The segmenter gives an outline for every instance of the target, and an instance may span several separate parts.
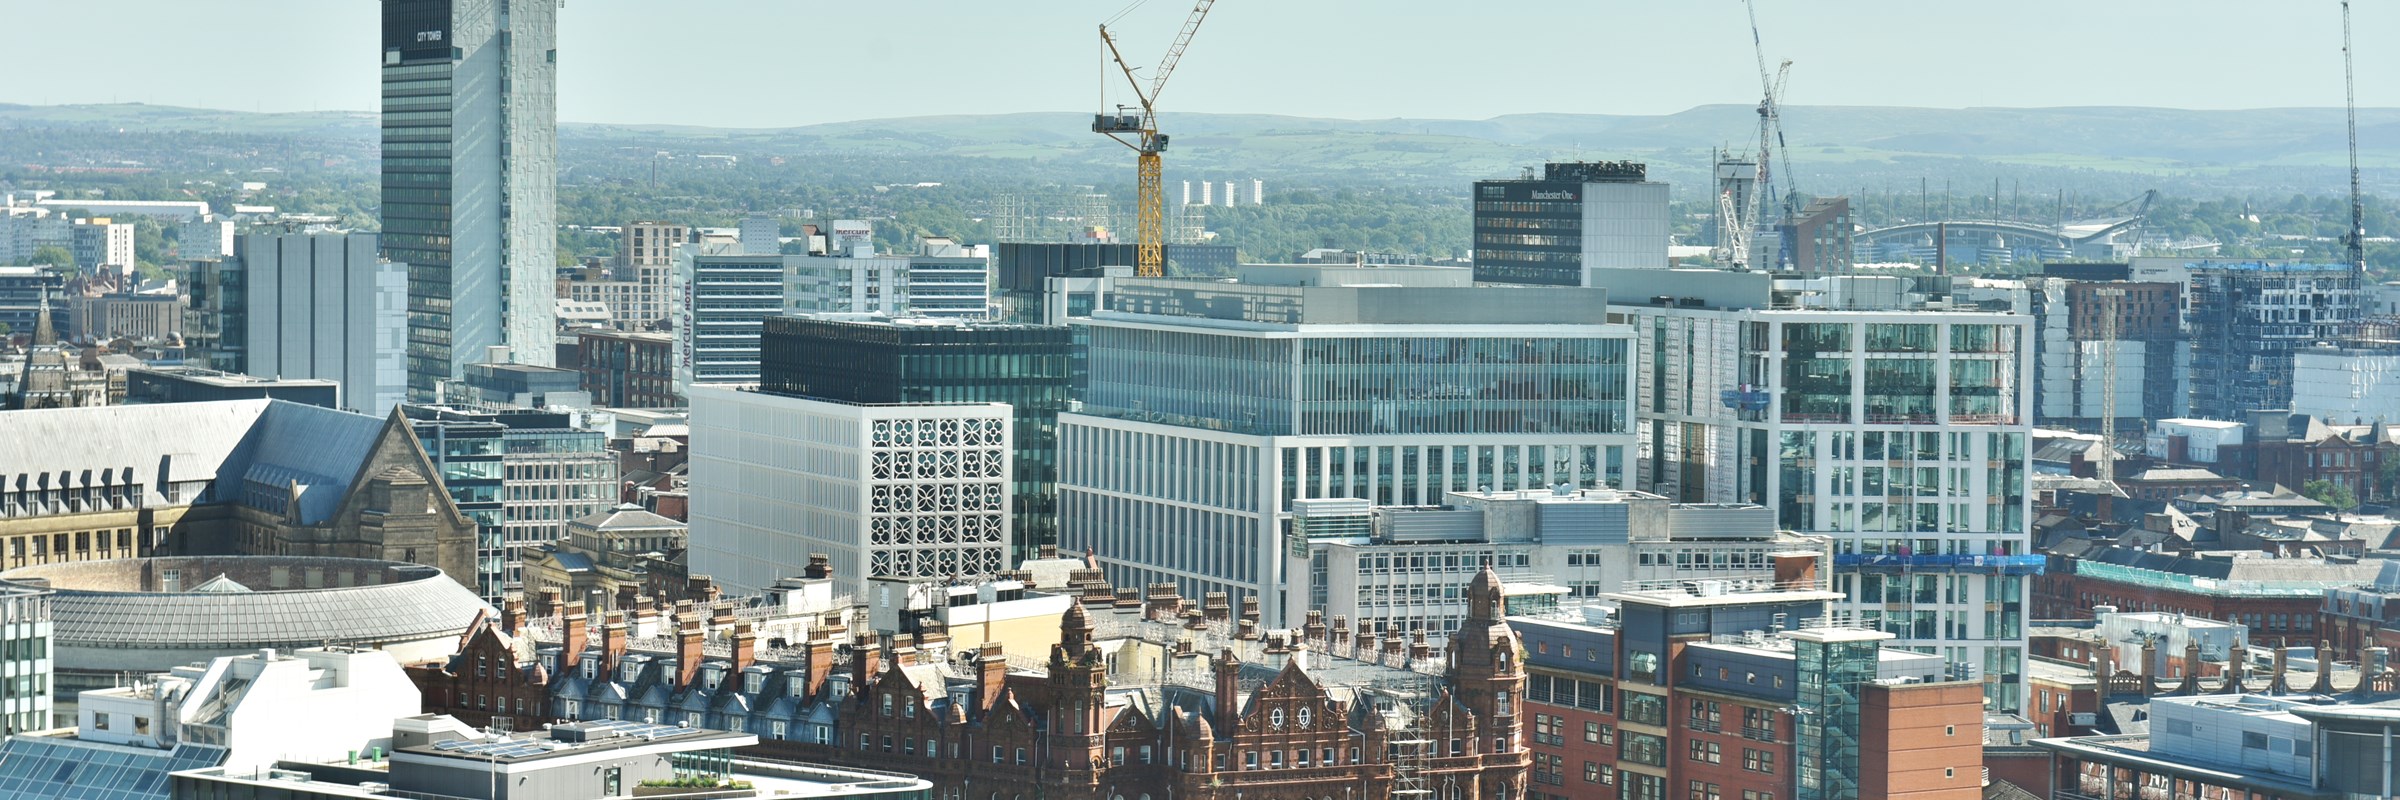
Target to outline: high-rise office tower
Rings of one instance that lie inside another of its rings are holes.
[[[1541,178],[1476,181],[1474,215],[1474,276],[1477,281],[1521,284],[1588,286],[1587,270],[1612,268],[1664,268],[1668,266],[1669,227],[1668,185],[1646,180],[1646,165],[1632,162],[1571,162],[1546,164]]]
[[[1775,510],[1778,528],[1833,540],[1835,609],[1858,624],[1894,634],[1897,646],[1941,655],[1983,681],[1994,710],[2024,709],[2027,581],[2045,566],[2029,538],[2032,317],[1963,307],[1938,293],[1941,284],[1884,276],[1795,279],[1760,271],[1623,269],[1593,273],[1610,298],[1612,318],[1630,323],[1642,348],[1633,366],[1640,451],[1633,487],[1685,503],[1756,503]]]
[[[1117,586],[1175,582],[1188,594],[1224,590],[1234,602],[1257,596],[1265,626],[1286,624],[1308,611],[1286,603],[1286,524],[1301,499],[1358,497],[1382,505],[1433,505],[1453,491],[1621,486],[1632,448],[1632,329],[1609,321],[1604,291],[1582,289],[1520,290],[1470,287],[1462,269],[1251,264],[1233,281],[1130,278],[1116,281],[1103,308],[1090,314],[1089,379],[1080,410],[1059,415],[1059,538],[1062,549],[1089,554]]]
[[[408,382],[411,396],[426,398],[492,345],[508,345],[520,361],[547,366],[552,358],[555,250],[557,0],[385,0],[383,7],[382,249],[389,260],[409,264]]]
[[[377,258],[373,233],[251,233],[238,237],[228,257],[191,261],[184,275],[191,300],[186,316],[188,364],[264,378],[317,378],[340,382],[340,406],[382,415],[405,398],[405,266]]]

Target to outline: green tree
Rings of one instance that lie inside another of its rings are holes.
[[[2358,500],[2350,489],[2345,486],[2321,479],[2307,481],[2302,488],[2302,495],[2340,510],[2348,510],[2358,505]]]
[[[2377,472],[2377,481],[2380,491],[2380,496],[2388,500],[2394,497],[2396,490],[2400,490],[2400,458],[2387,457],[2381,462]]]
[[[72,254],[64,248],[53,245],[38,247],[31,256],[31,263],[37,265],[46,265],[55,266],[72,270],[75,264]]]

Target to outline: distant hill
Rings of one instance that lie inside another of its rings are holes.
[[[2071,176],[2129,184],[2179,183],[2222,190],[2334,190],[2346,182],[2342,111],[2330,108],[2205,111],[2128,107],[1930,109],[1801,105],[1784,110],[1786,135],[1801,183],[1891,187],[1923,178],[1989,181],[1998,171],[2028,182]],[[1755,111],[1748,106],[1710,105],[1666,115],[1515,114],[1482,120],[1406,119],[1350,120],[1245,114],[1167,114],[1163,125],[1174,138],[1168,169],[1191,177],[1329,177],[1451,184],[1463,179],[1513,174],[1518,166],[1554,159],[1634,158],[1651,162],[1654,176],[1689,186],[1701,181],[1711,146],[1745,147],[1755,136]],[[1123,150],[1090,132],[1087,114],[1041,112],[878,119],[773,129],[733,129],[667,125],[562,124],[567,160],[649,148],[751,155],[1003,159],[1081,167],[1115,164]],[[0,129],[61,127],[374,139],[377,119],[372,112],[256,113],[131,104],[55,106],[0,105]],[[2382,177],[2400,173],[2400,109],[2376,108],[2359,111],[2362,160]]]

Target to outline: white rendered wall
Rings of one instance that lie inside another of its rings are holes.
[[[1630,268],[1663,269],[1667,267],[1670,230],[1668,207],[1668,185],[1661,183],[1644,182],[1640,183],[1587,183],[1583,185],[1582,262],[1587,273],[1584,285],[1593,285],[1587,271],[1600,268]]]
[[[736,593],[755,592],[802,572],[811,553],[826,553],[833,562],[837,592],[858,593],[868,576],[974,574],[1001,571],[1010,543],[1007,478],[1013,463],[1011,409],[1006,403],[858,406],[705,386],[691,387],[691,565]]]
[[[2400,423],[2400,354],[2301,351],[2294,355],[2292,410],[2296,413],[2325,417],[2330,421],[2344,424],[2381,421]]]

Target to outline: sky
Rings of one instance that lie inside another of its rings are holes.
[[[1127,8],[1124,0],[565,0],[560,23],[559,113],[562,121],[775,127],[875,118],[1025,111],[1087,111],[1131,99],[1101,51],[1095,25]],[[1512,113],[1667,114],[1704,104],[1757,102],[1760,75],[1742,2],[1728,0],[1223,0],[1210,14],[1160,102],[1163,110],[1370,119],[1399,117],[1477,119]],[[2206,109],[2342,105],[2339,3],[2334,0],[1755,0],[1768,63],[1792,59],[1787,104],[1985,107],[2128,105]],[[0,85],[0,102],[38,104],[129,102],[259,111],[372,110],[376,104],[380,4],[372,0],[75,0],[0,0],[0,48],[17,66]],[[2355,7],[2360,106],[2400,106],[2400,2],[2363,0]],[[1145,0],[1112,25],[1129,62],[1151,70],[1190,9],[1187,0]]]

